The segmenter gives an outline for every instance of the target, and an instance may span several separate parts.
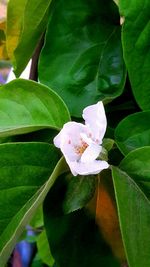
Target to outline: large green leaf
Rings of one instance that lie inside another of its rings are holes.
[[[37,208],[41,203],[52,185],[59,174],[64,171],[65,164],[61,159],[55,169],[56,162],[57,164],[59,157],[56,149],[51,145],[43,143],[20,143],[16,144],[8,144],[0,145],[0,266],[3,267],[5,264],[18,238],[23,231],[26,225],[34,214]]]
[[[64,215],[63,210],[63,202],[65,194],[66,189],[66,185],[64,182],[64,177],[60,176],[54,185],[49,192],[44,202],[44,219],[47,235],[51,249],[52,254],[55,260],[55,265],[62,267],[92,267],[90,266],[99,267],[119,267],[120,265],[113,256],[110,250],[106,245],[98,229],[95,224],[95,220],[88,216],[83,209],[69,214]]]
[[[140,107],[144,110],[150,109],[150,93],[149,95],[150,87],[150,48],[149,44],[150,36],[150,18],[149,14],[150,6],[150,1],[146,0],[140,1],[142,0],[120,0],[119,2],[121,15],[124,17],[125,21],[123,25],[122,36],[123,45],[125,62],[129,73],[129,76],[135,98]]]
[[[130,115],[120,122],[115,131],[115,139],[119,148],[124,154],[128,154],[131,151],[137,148],[139,148],[145,146],[150,146],[150,129],[149,125],[150,117],[150,111],[146,111],[144,112],[140,112]]]
[[[65,101],[70,110],[72,115],[76,116],[80,116],[84,107],[103,99],[111,99],[121,94],[123,88],[125,77],[125,71],[122,54],[122,50],[120,36],[119,16],[117,7],[112,0],[102,1],[104,0],[92,0],[88,1],[84,0],[79,0],[75,1],[71,0],[64,1],[62,0],[58,0],[56,5],[54,4],[51,10],[50,18],[46,36],[46,41],[40,57],[39,66],[39,78],[42,83],[48,85],[58,93]]]
[[[47,20],[48,16],[48,11],[51,0],[44,1],[42,0],[35,1],[37,0],[10,0],[8,6],[7,30],[7,43],[9,54],[13,62],[14,67],[16,75],[19,76],[25,67],[32,55],[40,38],[46,27]]]
[[[0,88],[0,137],[4,137],[12,135],[16,135],[36,131],[45,128],[49,128],[58,129],[62,127],[64,123],[65,123],[70,119],[69,114],[67,108],[59,96],[48,88],[38,83],[21,79],[17,79],[5,85]]]
[[[149,201],[141,190],[131,176],[115,167],[113,167],[112,170],[113,177],[116,197],[121,228],[126,254],[128,261],[129,267],[142,267],[140,266],[149,267],[150,265],[150,259],[149,255],[150,249],[150,203]],[[143,156],[143,165],[145,164],[145,160]]]
[[[124,171],[135,180],[135,181],[142,189],[147,196],[148,197],[150,197],[150,146],[146,147],[143,147],[135,150],[131,152],[122,160],[120,164],[120,168]]]

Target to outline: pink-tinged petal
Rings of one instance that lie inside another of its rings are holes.
[[[73,175],[73,176],[77,176],[79,174],[75,171],[74,166],[74,162],[78,162],[76,161],[71,161],[67,159],[66,160],[66,161],[69,167],[71,172]]]
[[[73,122],[69,122],[65,124],[64,124],[63,128],[61,130],[58,135],[53,139],[55,140],[53,140],[56,147],[60,148],[62,143],[63,143],[65,138],[65,141],[67,137],[69,143],[70,141],[72,145],[73,144],[78,144],[80,140],[80,133],[85,132],[86,132],[86,126],[80,123]]]
[[[103,169],[107,169],[109,166],[109,165],[106,161],[96,160],[92,162],[82,163],[84,162],[69,162],[71,163],[67,165],[69,165],[71,170],[74,176],[74,173],[76,177],[77,174],[81,175],[85,175],[96,174],[100,173]]]
[[[93,135],[92,139],[93,138],[98,142],[96,143],[101,144],[106,130],[107,124],[107,122],[104,107],[102,101],[101,101],[97,103],[97,104],[86,107],[83,111],[83,115],[82,115],[85,121],[85,123],[91,130]]]
[[[78,160],[80,159],[81,155],[76,153],[76,147],[78,147],[82,146],[82,141],[81,134],[84,133],[84,135],[87,131],[87,127],[84,125],[80,123],[73,122],[69,122],[65,124],[60,132],[54,139],[54,145],[59,148],[60,148],[65,158],[71,161]]]
[[[61,150],[63,154],[66,159],[67,160],[72,161],[76,161],[80,159],[80,155],[77,154],[75,150],[75,147],[73,145],[69,144],[68,143],[68,139],[64,139],[63,144],[61,146]]]
[[[81,157],[81,162],[85,163],[87,162],[91,162],[95,160],[99,155],[102,149],[102,147],[94,143],[93,143],[89,145],[84,152]]]

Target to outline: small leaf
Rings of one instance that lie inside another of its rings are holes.
[[[95,176],[78,176],[74,177],[69,177],[69,179],[67,185],[67,190],[63,204],[64,211],[65,213],[69,213],[75,211],[75,210],[83,208],[92,197],[94,195],[95,189]]]
[[[140,112],[130,115],[120,122],[115,131],[115,136],[116,142],[119,148],[125,155],[129,153],[131,151],[144,146],[150,146],[150,130],[148,122],[150,121],[150,111],[146,111],[144,112]]]
[[[112,167],[112,171],[114,184],[119,216],[121,228],[121,230],[127,258],[129,266],[132,267],[150,266],[150,259],[149,255],[150,247],[150,229],[149,225],[150,221],[150,203],[140,188],[132,178],[131,176],[126,173],[115,167]]]
[[[102,147],[103,147],[108,151],[109,151],[113,148],[114,142],[114,140],[109,138],[104,138],[103,140]]]
[[[58,95],[48,88],[38,83],[31,81],[20,79],[16,79],[0,88],[0,137],[4,137],[26,133],[28,133],[42,129],[49,128],[55,129],[59,129],[70,119],[69,114],[67,108],[63,102]]]
[[[38,254],[43,263],[47,265],[48,266],[53,267],[54,264],[54,260],[51,254],[51,253],[49,245],[46,234],[45,230],[44,229],[41,234],[37,237],[37,244]]]
[[[47,30],[45,44],[40,57],[39,64],[39,78],[42,83],[48,85],[60,95],[64,100],[73,116],[80,117],[84,108],[89,105],[95,103],[99,100],[110,100],[116,97],[122,93],[126,76],[126,72],[124,64],[120,35],[121,35],[120,30],[118,8],[112,0],[108,0],[105,2],[102,0],[91,1],[81,0],[66,0],[65,2],[58,0],[56,5],[54,4],[51,9],[50,18]]]

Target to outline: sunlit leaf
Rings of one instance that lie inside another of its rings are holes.
[[[24,11],[27,0],[10,0],[8,4],[7,13],[7,27],[6,31],[7,41],[7,48],[8,54],[11,59],[13,59],[13,55],[14,51],[18,44],[21,32],[22,22]]]
[[[0,135],[1,137],[33,132],[41,129],[48,128],[58,129],[62,127],[64,123],[70,119],[69,114],[67,108],[61,99],[53,91],[46,87],[38,83],[31,81],[20,79],[16,79],[0,88]]]
[[[9,0],[8,8],[7,29],[7,43],[8,53],[12,61],[15,71],[15,73],[18,77],[22,73],[30,58],[31,58],[39,40],[46,27],[47,20],[48,10],[51,0],[45,1],[41,0],[35,1],[37,0]]]
[[[0,22],[0,60],[7,60],[8,58],[8,56],[6,48],[6,39],[5,34],[6,22],[7,21],[3,20],[1,21]]]

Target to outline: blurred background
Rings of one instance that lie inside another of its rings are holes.
[[[8,0],[0,0],[0,47],[2,47],[5,40],[4,30],[6,18],[6,14],[7,4]],[[10,62],[3,57],[3,54],[0,50],[0,84],[4,84],[6,80],[10,70],[11,66]]]

